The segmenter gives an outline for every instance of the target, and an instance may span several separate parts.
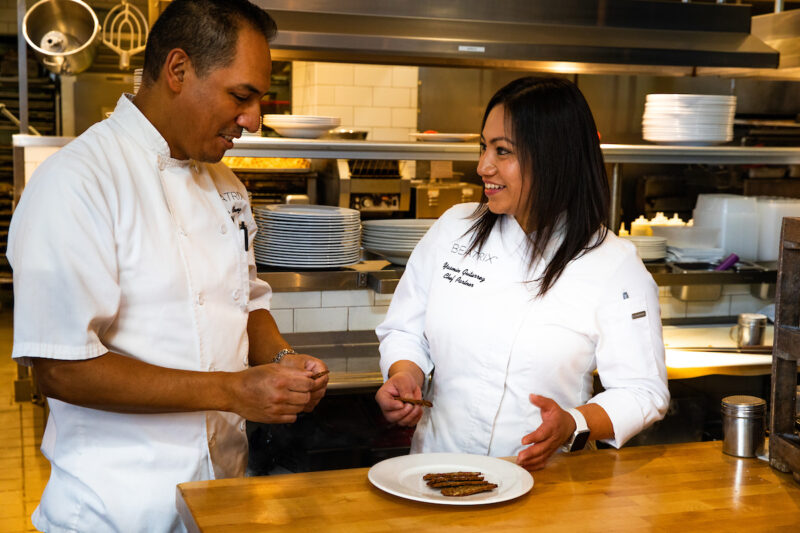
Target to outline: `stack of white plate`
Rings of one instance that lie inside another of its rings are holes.
[[[628,240],[634,244],[640,258],[644,261],[648,261],[664,259],[667,253],[667,240],[665,237],[643,236],[624,236],[623,238]]]
[[[405,265],[415,246],[435,221],[435,219],[387,219],[383,220],[372,220],[363,222],[363,233],[362,237],[365,250],[381,255],[394,264]]]
[[[733,139],[733,122],[736,105],[736,97],[719,95],[669,94],[647,94],[642,124],[644,139],[652,142],[689,145],[707,145],[727,142]]]
[[[341,119],[337,117],[302,115],[267,114],[263,116],[263,124],[273,129],[280,135],[284,137],[305,138],[318,138],[341,124]]]
[[[253,208],[254,216],[259,229],[253,244],[256,260],[259,264],[287,268],[320,268],[337,267],[357,263],[360,259],[360,236],[361,228],[359,211],[338,207],[315,205],[293,205],[279,204]]]

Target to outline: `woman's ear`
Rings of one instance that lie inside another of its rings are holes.
[[[165,60],[162,72],[168,87],[176,94],[181,92],[188,70],[192,68],[191,60],[186,52],[180,48],[175,48],[169,52]]]

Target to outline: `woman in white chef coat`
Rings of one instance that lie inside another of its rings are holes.
[[[631,245],[607,230],[610,193],[595,123],[584,97],[575,85],[565,79],[525,77],[507,84],[490,99],[483,120],[478,171],[485,185],[485,202],[455,205],[434,224],[411,255],[384,322],[377,328],[385,383],[375,396],[387,420],[408,426],[416,425],[411,452],[463,452],[496,456],[517,456],[517,463],[529,469],[541,469],[556,450],[580,450],[590,440],[602,440],[618,448],[638,432],[664,416],[669,402],[657,287]],[[424,397],[434,404],[430,409],[396,399]],[[604,390],[593,396],[593,371],[598,371]]]

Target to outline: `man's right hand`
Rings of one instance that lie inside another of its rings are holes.
[[[400,371],[393,374],[389,378],[377,392],[375,398],[387,421],[403,426],[413,426],[417,424],[423,413],[422,406],[405,403],[395,399],[399,397],[418,399],[422,398],[421,390],[412,373],[405,371]]]
[[[231,374],[233,396],[235,403],[230,409],[250,421],[275,424],[295,422],[297,416],[310,402],[315,382],[310,377],[310,372],[285,365],[273,364],[266,364],[252,367],[246,370]]]

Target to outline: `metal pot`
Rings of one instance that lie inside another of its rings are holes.
[[[100,26],[98,19],[91,7],[81,0],[41,0],[30,8],[25,15],[22,28],[24,37],[39,59],[48,70],[57,74],[76,74],[85,70],[90,66],[95,56],[97,46],[99,42]]]

